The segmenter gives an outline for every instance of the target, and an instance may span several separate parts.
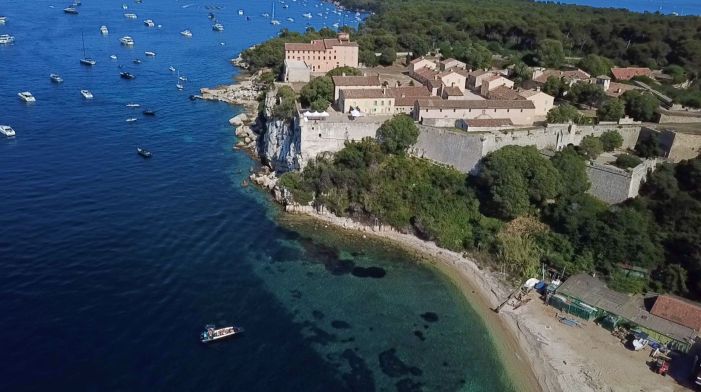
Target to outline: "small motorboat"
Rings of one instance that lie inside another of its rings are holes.
[[[132,123],[137,121],[137,118],[127,118],[126,121],[128,123]]]
[[[104,25],[100,27],[100,31],[102,35],[107,35],[109,34],[109,30],[108,30],[107,26]]]
[[[61,84],[64,80],[63,79],[60,75],[51,73],[53,74],[50,74],[50,78],[53,83]]]
[[[136,77],[132,74],[128,72],[121,72],[120,75],[121,78],[130,80],[135,78]]]
[[[86,99],[93,99],[94,97],[92,93],[89,90],[83,89],[84,90],[80,90],[81,95]]]
[[[183,31],[182,30],[180,34],[185,37],[190,38],[192,37],[192,32],[189,30],[187,29]]]
[[[137,148],[137,153],[144,158],[149,158],[152,156],[151,152],[145,149],[138,147]]]
[[[238,11],[238,15],[241,16],[245,15],[244,14],[244,10],[243,9],[239,9]]]
[[[176,88],[179,90],[183,90],[184,89],[184,85],[183,84],[179,82],[179,83],[176,84]]]
[[[218,23],[217,23],[212,26],[212,28],[213,30],[219,32],[224,31],[224,26],[222,24]]]
[[[132,108],[139,108],[141,105],[137,103],[129,103],[125,105],[127,106],[125,107]]]
[[[144,24],[148,27],[154,27],[155,25],[155,24],[152,19],[148,19],[144,21]]]
[[[180,76],[177,78],[181,81],[186,81],[188,80],[186,76]]]
[[[130,19],[137,19],[137,15],[133,13],[125,13],[124,16],[125,18]]]
[[[79,13],[76,7],[71,6],[69,7],[64,8],[64,13],[69,14],[77,14]]]
[[[110,59],[115,60],[117,60],[117,56],[115,55],[110,55]]]
[[[152,51],[146,51],[145,54],[146,56],[151,57],[155,57],[156,55],[156,53]]]
[[[169,69],[171,72],[175,72],[177,70],[172,66],[170,66]]]
[[[155,110],[147,109],[143,111],[143,114],[147,116],[155,116],[156,114]]]
[[[15,132],[13,128],[7,125],[0,125],[0,133],[6,136],[7,137],[13,137],[15,136]]]
[[[0,36],[0,44],[10,44],[14,43],[15,39],[15,37],[11,35],[7,34],[3,34],[1,35]]]
[[[26,91],[18,93],[19,98],[25,102],[30,103],[36,102],[36,98],[28,91]]]
[[[205,327],[205,331],[201,332],[200,339],[202,343],[208,343],[217,340],[241,334],[245,331],[242,327],[231,326],[217,329],[214,324],[210,324]]]
[[[143,62],[139,59],[134,59],[133,62],[135,64],[140,64]]]
[[[128,46],[132,46],[134,45],[134,41],[132,37],[128,36],[123,36],[125,37],[120,38],[120,43],[123,45]]]
[[[0,16],[0,25],[4,25],[6,23],[7,19],[7,17],[5,16]]]

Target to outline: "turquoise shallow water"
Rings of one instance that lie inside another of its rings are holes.
[[[1,391],[222,391],[465,390],[474,391],[509,390],[508,382],[483,324],[458,291],[438,273],[412,262],[404,255],[359,243],[346,243],[301,235],[277,225],[266,195],[239,185],[254,163],[243,154],[230,151],[236,139],[226,121],[239,111],[228,105],[186,99],[201,87],[229,83],[235,72],[227,60],[236,56],[240,50],[275,34],[276,28],[259,14],[271,11],[269,2],[229,1],[218,5],[199,1],[146,0],[141,4],[125,2],[139,19],[125,20],[120,2],[84,0],[78,16],[63,15],[63,2],[6,0],[0,6],[0,13],[9,17],[0,32],[15,35],[15,45],[0,47],[0,123],[13,125],[18,137],[0,140],[0,343],[3,356],[0,378]],[[319,27],[342,19],[325,3],[296,1],[276,8],[284,28],[304,29],[303,12],[315,13],[309,22]],[[243,337],[203,347],[196,339],[202,327],[207,323],[242,325],[247,331]],[[95,67],[80,66],[82,31],[89,55],[98,60]],[[177,92],[171,65],[188,77],[184,92]],[[28,89],[38,98],[33,106],[20,102],[15,94]],[[153,118],[124,105],[135,101],[158,112]],[[129,34],[137,41],[132,50],[119,46],[118,37]],[[223,33],[212,32],[209,11],[226,27]],[[153,158],[145,161],[135,154],[137,145],[153,151]],[[119,79],[120,65],[137,76],[132,82]],[[58,71],[66,81],[61,86],[50,83],[48,74]],[[91,89],[96,98],[87,102],[78,94],[81,88]],[[149,29],[141,22],[148,17],[163,27]],[[97,29],[106,24],[111,33],[103,38]],[[179,35],[185,27],[193,31],[191,40]],[[146,59],[143,51],[156,51],[156,58]],[[236,15],[241,7],[252,21]],[[131,116],[139,119],[131,125],[124,121]]]

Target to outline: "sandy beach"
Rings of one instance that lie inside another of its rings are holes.
[[[399,232],[388,226],[372,227],[325,212],[318,212],[310,206],[288,206],[286,212],[311,217],[323,230],[332,226],[347,230],[349,234],[368,236],[387,241],[408,251],[419,259],[430,264],[444,273],[461,289],[469,301],[482,316],[492,336],[511,378],[521,391],[582,391],[651,391],[673,392],[687,390],[668,378],[664,378],[650,371],[645,365],[649,351],[632,352],[624,348],[619,341],[605,330],[594,324],[584,324],[582,328],[572,328],[558,322],[554,309],[547,306],[533,292],[529,303],[516,309],[507,304],[498,314],[491,310],[502,302],[514,288],[499,279],[497,274],[480,268],[476,262],[458,253],[440,248],[435,243],[424,241],[412,235]]]

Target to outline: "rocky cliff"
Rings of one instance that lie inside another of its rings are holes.
[[[259,150],[262,161],[273,169],[276,173],[283,173],[288,171],[299,170],[300,166],[300,130],[293,121],[277,119],[272,115],[274,107],[276,103],[276,91],[272,90],[267,95],[265,103],[265,109],[262,120],[263,124],[263,133],[259,147]]]

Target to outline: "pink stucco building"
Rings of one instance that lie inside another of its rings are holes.
[[[339,33],[337,38],[331,39],[314,40],[310,43],[285,43],[285,60],[303,61],[307,66],[311,72],[324,73],[338,67],[346,66],[358,68],[358,54],[359,48],[357,43],[350,41],[350,37],[348,33]]]

